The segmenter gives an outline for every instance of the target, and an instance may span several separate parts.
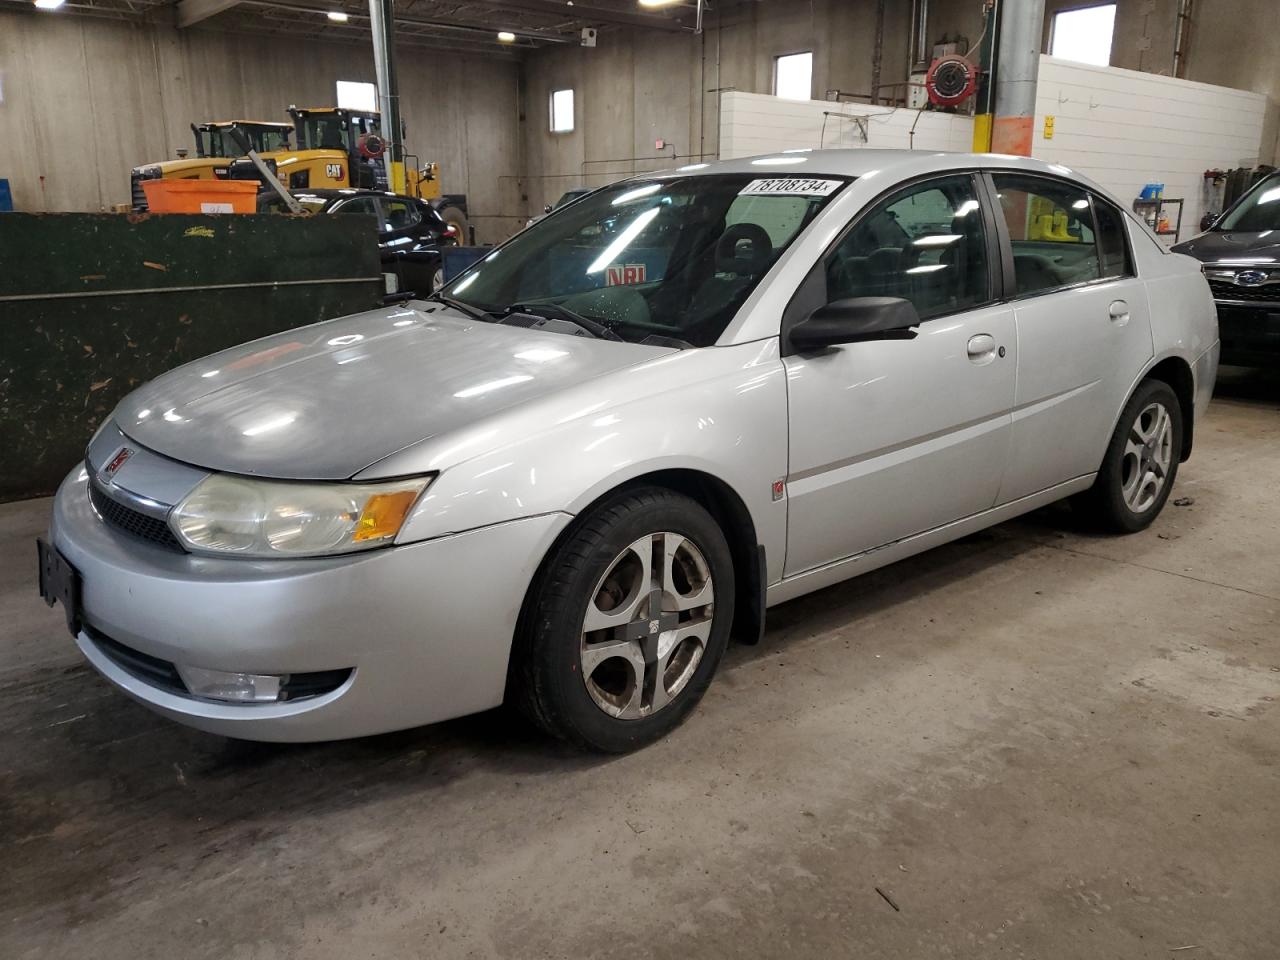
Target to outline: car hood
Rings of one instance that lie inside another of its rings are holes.
[[[475,423],[502,410],[673,351],[655,347],[528,330],[475,320],[445,307],[425,306],[382,309],[288,331],[207,357],[171,371],[131,393],[116,410],[115,421],[125,435],[149,449],[176,460],[219,471],[288,479],[347,479],[405,446]]]
[[[1215,232],[1211,231],[1172,247],[1173,252],[1189,255],[1203,262],[1230,261],[1241,261],[1243,265],[1255,262],[1263,264],[1273,262],[1280,265],[1280,232]]]

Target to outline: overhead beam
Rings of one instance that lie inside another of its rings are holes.
[[[177,7],[177,19],[179,28],[187,28],[238,5],[239,0],[179,0]]]
[[[596,7],[575,2],[571,7],[562,0],[501,0],[491,5],[509,9],[516,9],[539,13],[567,20],[578,20],[646,28],[675,32],[690,32],[691,28],[674,19],[658,15],[650,15]]]
[[[489,43],[498,46],[495,28],[459,20],[438,17],[422,18],[396,13],[394,23],[402,25],[428,27],[486,38]],[[320,17],[334,7],[296,0],[236,0],[246,6],[284,10],[302,13],[313,13]],[[512,27],[508,28],[520,38],[555,43],[569,43],[571,38],[549,31]],[[369,15],[343,8],[353,25],[357,21],[369,21]],[[332,30],[337,24],[325,24]]]

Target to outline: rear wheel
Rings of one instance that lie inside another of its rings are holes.
[[[1170,494],[1178,469],[1183,433],[1181,408],[1174,390],[1162,381],[1148,380],[1139,385],[1121,415],[1093,487],[1074,502],[1089,519],[1107,529],[1121,533],[1136,532],[1149,526],[1159,514]]]
[[[452,225],[456,231],[456,240],[459,245],[467,245],[469,241],[468,236],[468,220],[466,215],[460,208],[450,205],[438,209],[438,212],[447,224]]]
[[[526,612],[513,663],[512,692],[525,713],[550,733],[596,751],[621,752],[645,745],[669,732],[692,710],[708,686],[727,644],[734,604],[734,577],[728,545],[718,525],[698,503],[673,492],[655,488],[627,492],[595,509],[548,560]]]

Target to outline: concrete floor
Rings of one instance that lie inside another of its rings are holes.
[[[45,522],[47,501],[0,508],[0,957],[145,958],[778,957],[1276,958],[1280,945],[1280,379],[1230,370],[1174,494],[1195,504],[1169,507],[1151,531],[1119,540],[1085,535],[1056,507],[773,611],[763,645],[733,648],[699,712],[671,738],[631,757],[586,759],[516,728],[500,713],[358,742],[292,747],[232,743],[165,723],[118,695],[79,662],[60,618],[35,598],[33,538]]]

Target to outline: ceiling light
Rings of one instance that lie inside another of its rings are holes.
[[[516,36],[513,32],[507,31],[499,31],[497,34],[498,41],[504,43],[512,43],[516,41]]]
[[[349,21],[349,16],[347,13],[339,11],[329,11],[327,14],[328,20],[339,23],[345,23]]]
[[[60,8],[64,4],[65,0],[34,0],[34,4],[36,8],[46,10],[52,10]]]
[[[654,8],[672,5],[681,1],[679,0],[639,0],[640,7]]]

